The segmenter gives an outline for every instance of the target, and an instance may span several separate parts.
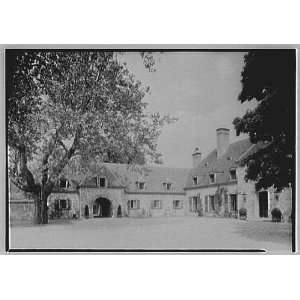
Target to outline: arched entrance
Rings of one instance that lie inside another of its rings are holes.
[[[99,198],[95,200],[93,206],[93,216],[96,217],[111,217],[112,215],[112,206],[111,201],[106,198]]]

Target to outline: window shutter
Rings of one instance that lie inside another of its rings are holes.
[[[159,200],[159,208],[162,209],[162,200]]]
[[[173,209],[177,208],[176,207],[176,203],[175,205],[176,200],[173,200]]]
[[[192,197],[189,197],[189,211],[192,212]]]
[[[130,210],[130,200],[128,200],[127,203],[127,209]]]
[[[152,200],[151,203],[151,209],[155,208],[154,207],[154,200]]]
[[[140,200],[137,200],[137,209],[140,209]]]
[[[71,200],[69,199],[67,199],[67,208],[70,209],[71,209]]]

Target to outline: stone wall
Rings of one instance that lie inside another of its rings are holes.
[[[231,184],[226,184],[214,185],[186,190],[187,206],[189,205],[189,199],[193,197],[198,197],[200,198],[203,215],[207,215],[209,216],[214,215],[225,216],[225,212],[229,212],[230,208],[230,194],[238,194],[238,188],[236,182]],[[215,196],[215,201],[214,199],[216,209],[212,212],[211,207],[207,213],[205,210],[205,199],[207,198],[209,208],[210,204],[209,196]],[[187,215],[197,215],[193,212],[190,212],[189,206],[187,211]],[[237,209],[239,209],[239,198],[237,195]],[[227,209],[225,208],[227,204]]]
[[[259,193],[255,189],[255,183],[251,181],[245,182],[244,178],[245,176],[246,168],[237,168],[238,185],[239,195],[239,205],[247,208],[248,219],[259,219]],[[281,211],[283,215],[283,220],[286,221],[288,220],[291,214],[292,204],[292,194],[290,188],[284,189],[282,192],[278,193],[272,188],[266,190],[268,194],[268,217],[271,218],[271,212],[274,207],[278,207]],[[246,198],[246,202],[244,203],[243,198]]]
[[[187,215],[187,210],[188,208],[186,196],[182,194],[158,194],[160,193],[154,194],[147,194],[137,193],[139,194],[131,193],[133,194],[128,193],[125,198],[126,202],[126,211],[129,217],[152,217],[175,216],[182,216]],[[140,200],[140,209],[128,209],[127,204],[129,200]],[[182,208],[173,208],[173,200],[181,200]],[[161,208],[154,208],[152,204],[153,200],[159,200],[161,204]]]
[[[10,223],[13,224],[21,222],[19,223],[28,223],[26,222],[32,223],[34,222],[35,210],[35,205],[34,201],[29,201],[25,199],[23,200],[25,201],[17,201],[9,202],[9,209]]]
[[[65,193],[60,192],[56,192],[51,194],[50,194],[47,200],[48,205],[49,209],[49,215],[51,212],[51,210],[54,210],[54,206],[55,200],[66,199],[64,200],[69,200],[71,201],[71,205],[70,210],[65,212],[62,216],[62,217],[69,218],[67,217],[71,218],[75,212],[78,217],[80,216],[80,202],[78,193],[71,193],[63,192]]]
[[[93,216],[92,212],[93,208],[93,205],[96,199],[101,198],[105,198],[111,201],[112,206],[112,210],[113,216],[116,216],[118,207],[120,205],[123,213],[126,209],[126,204],[124,200],[124,190],[121,188],[101,188],[97,187],[93,188],[89,187],[90,188],[80,188],[79,192],[80,202],[80,211],[81,211],[80,215],[84,217],[85,206],[87,205],[89,209],[89,216],[91,217]]]

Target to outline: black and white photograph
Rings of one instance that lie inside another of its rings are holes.
[[[291,47],[264,49],[250,48],[207,48],[143,47],[77,48],[65,48],[9,47],[5,48],[5,76],[7,151],[7,251],[14,252],[46,251],[109,252],[210,252],[291,253],[295,251],[295,187],[296,111],[296,50]]]

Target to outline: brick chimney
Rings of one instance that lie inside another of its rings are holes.
[[[216,130],[217,136],[217,158],[220,158],[227,150],[229,146],[229,134],[230,130],[226,128],[219,128]]]
[[[202,153],[200,151],[198,147],[196,147],[192,155],[193,161],[193,167],[195,168],[200,164],[201,160]]]

